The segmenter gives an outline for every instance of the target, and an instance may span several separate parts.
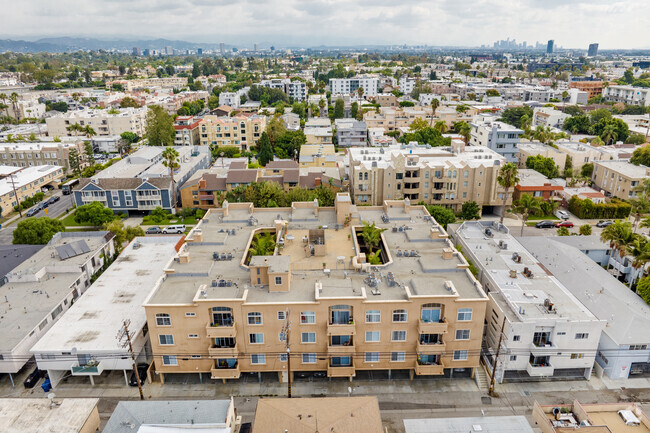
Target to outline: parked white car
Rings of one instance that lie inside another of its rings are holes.
[[[165,234],[182,234],[186,229],[185,225],[172,225],[167,227],[163,228],[162,233]]]
[[[569,213],[566,211],[562,210],[558,210],[555,212],[555,216],[563,220],[568,220],[570,217]]]

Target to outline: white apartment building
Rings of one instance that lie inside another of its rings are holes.
[[[606,101],[615,102],[621,102],[632,105],[650,106],[650,88],[635,87],[627,85],[614,85],[603,88],[603,96]]]
[[[642,135],[646,137],[646,138],[650,137],[650,114],[646,114],[642,115],[616,115],[613,117],[623,120],[628,126],[630,133],[637,133]]]
[[[241,103],[241,98],[242,94],[239,90],[238,92],[224,92],[220,93],[219,98],[219,106],[228,106],[236,109],[240,107]]]
[[[134,108],[131,107],[118,109],[114,114],[108,110],[97,110],[91,109],[74,111],[63,113],[57,115],[46,119],[49,136],[75,136],[76,132],[70,132],[67,128],[74,124],[78,124],[83,127],[86,126],[91,126],[98,136],[104,136],[119,135],[125,132],[132,132],[140,136],[144,136],[148,108],[144,107],[140,108]]]
[[[302,101],[306,100],[307,94],[307,90],[306,83],[302,81],[293,81],[288,78],[284,79],[276,79],[262,80],[259,85],[264,87],[275,88],[281,90],[286,93],[289,97],[296,101]]]
[[[479,269],[479,280],[488,294],[489,301],[486,313],[486,332],[485,343],[489,351],[484,357],[488,366],[493,365],[502,330],[501,347],[495,376],[497,381],[526,381],[538,379],[590,379],[601,334],[606,322],[593,315],[566,287],[539,265],[537,258],[532,255],[509,233],[508,228],[495,222],[464,222],[459,228],[452,227],[453,238],[467,256]]]
[[[18,101],[15,105],[9,101],[5,101],[7,106],[6,110],[9,116],[13,117],[19,120],[27,118],[36,118],[40,119],[44,117],[46,110],[46,105],[38,101],[38,99],[23,99]]]
[[[533,109],[532,127],[534,128],[538,126],[550,127],[555,128],[561,128],[567,118],[572,116],[561,111],[557,110],[552,107],[537,107]]]
[[[81,159],[80,166],[86,166],[85,148],[82,140],[76,140],[72,139],[72,141],[60,142],[31,142],[9,143],[0,143],[0,164],[18,167],[28,167],[44,165],[57,166],[63,167],[65,172],[68,172],[70,168],[69,159],[69,153],[72,149],[76,150]]]
[[[378,78],[375,76],[356,76],[358,77],[350,78],[330,79],[329,84],[330,90],[332,94],[351,94],[357,92],[358,88],[363,88],[364,93],[363,97],[373,97],[377,95],[378,91]]]
[[[400,77],[399,82],[399,91],[405,95],[406,95],[410,94],[413,90],[418,81],[417,78],[409,77],[405,75],[404,75]]]
[[[104,264],[107,257],[112,257],[114,253],[113,234],[106,231],[96,232],[58,232],[47,245],[10,271],[0,282],[0,294],[4,303],[0,320],[0,373],[14,374],[21,370],[31,357],[30,349],[34,345],[89,287],[91,278]]]
[[[474,146],[484,146],[498,153],[506,158],[507,162],[517,163],[518,146],[520,138],[524,131],[508,124],[489,119],[488,120],[473,122],[470,124],[471,128],[471,137],[470,144]]]

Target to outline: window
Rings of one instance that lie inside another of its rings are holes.
[[[265,354],[251,354],[251,364],[265,364]]]
[[[188,338],[192,339],[199,338],[198,334],[188,334]]]
[[[407,320],[407,311],[405,310],[394,310],[393,313],[393,322],[406,322]]]
[[[303,353],[302,356],[302,363],[307,364],[311,364],[316,363],[316,353]]]
[[[280,332],[279,335],[279,341],[281,342],[285,342],[286,340],[286,333],[282,332]]]
[[[191,355],[191,358],[194,359],[200,359],[203,357],[200,355]]]
[[[158,313],[160,314],[156,314],[156,325],[159,326],[171,326],[171,319],[169,314],[163,313]]]
[[[453,360],[467,360],[468,356],[468,351],[466,350],[458,350],[453,352]]]
[[[186,312],[185,315],[185,317],[196,317],[196,313],[194,312]]]
[[[576,333],[575,335],[575,339],[588,339],[589,335],[588,333]]]
[[[301,312],[301,324],[314,324],[315,322],[315,313],[312,311],[307,311],[305,312]]]
[[[631,345],[629,349],[630,350],[645,350],[647,349],[647,345]]]
[[[391,340],[394,341],[406,341],[406,331],[392,331],[392,336]]]
[[[510,361],[515,361],[517,360],[517,356],[515,355],[510,355]]]
[[[287,362],[288,358],[288,354],[284,353],[285,354],[280,354],[280,361],[283,362]]]
[[[608,360],[605,355],[601,352],[598,352],[598,355],[603,361],[606,365],[608,364]]]
[[[286,318],[286,312],[284,311],[279,311],[278,310],[277,315],[278,320],[285,320]]]
[[[162,355],[163,365],[178,365],[177,361],[177,357],[174,355]]]
[[[381,315],[379,310],[369,310],[367,311],[366,312],[366,323],[379,323],[381,318]]]
[[[53,320],[62,312],[63,308],[63,306],[59,304],[56,308],[51,314],[51,316]]]
[[[301,333],[301,342],[304,343],[315,343],[316,341],[316,333],[314,332],[305,332]]]
[[[261,325],[262,323],[262,313],[258,312],[250,312],[252,313],[248,313],[248,324],[251,325]]]
[[[520,341],[521,338],[520,335],[514,335],[513,337],[513,341]]]
[[[470,330],[465,330],[459,329],[461,330],[456,330],[456,340],[469,340],[470,336]]]
[[[159,341],[160,345],[173,345],[174,343],[173,335],[168,335],[170,334],[164,335],[166,334],[162,334],[160,335],[159,336]]]
[[[421,315],[421,320],[426,323],[439,323],[441,320],[442,314],[441,312],[443,307],[439,304],[426,304],[422,306]]]
[[[276,276],[275,279],[275,285],[282,285],[282,277],[278,276]]]
[[[379,352],[365,352],[365,362],[378,362],[379,360]]]
[[[584,355],[583,353],[571,353],[570,358],[573,359],[582,359]]]
[[[252,344],[263,344],[264,342],[264,334],[262,333],[253,333],[249,334],[249,343]]]
[[[391,362],[404,362],[405,360],[405,352],[391,352]]]
[[[365,341],[368,342],[379,342],[380,340],[380,332],[378,331],[366,331]]]
[[[457,319],[459,321],[471,321],[472,319],[472,309],[470,308],[463,308],[465,309],[460,309],[458,310]]]

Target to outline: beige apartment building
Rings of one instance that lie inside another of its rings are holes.
[[[592,177],[593,186],[604,193],[607,197],[616,197],[622,199],[627,199],[636,197],[637,193],[634,189],[645,179],[650,176],[650,168],[641,165],[637,166],[626,161],[618,160],[606,160],[601,161],[594,161],[594,167]]]
[[[0,165],[6,165],[16,167],[27,167],[45,165],[54,165],[63,167],[66,173],[70,170],[69,158],[70,150],[75,149],[80,157],[80,163],[81,169],[88,165],[85,155],[85,147],[82,139],[74,142],[32,142],[10,143],[0,143]]]
[[[48,133],[50,137],[74,136],[78,134],[82,136],[85,134],[67,130],[67,128],[74,124],[78,124],[83,127],[87,126],[91,126],[98,136],[108,136],[119,135],[125,132],[132,132],[140,136],[144,135],[148,108],[144,107],[142,108],[121,108],[114,111],[109,110],[91,109],[75,111],[70,111],[66,113],[62,113],[46,119],[46,123],[48,128]]]
[[[371,370],[401,377],[419,375],[472,376],[478,366],[487,298],[481,286],[468,270],[468,263],[454,248],[445,231],[429,215],[424,207],[411,205],[408,201],[385,201],[381,206],[356,207],[347,193],[338,193],[333,207],[319,207],[317,202],[294,202],[290,208],[254,208],[251,203],[224,203],[222,207],[209,210],[205,217],[191,232],[144,303],[156,369],[162,382],[169,373],[209,373],[212,379],[237,379],[243,373],[277,373],[280,380],[285,381],[296,372],[325,372],[330,377],[353,378],[360,370]],[[382,230],[377,264],[369,265],[368,247],[359,235],[363,222],[374,222]],[[263,234],[269,234],[275,245],[267,255],[254,255],[249,249]]]
[[[500,169],[506,159],[490,149],[480,146],[465,146],[461,140],[452,140],[452,147],[431,147],[427,145],[395,145],[382,148],[352,148],[348,150],[351,190],[355,204],[379,205],[385,200],[399,200],[408,198],[414,203],[422,201],[428,204],[441,205],[459,211],[465,201],[474,201],[486,211],[492,211],[491,207],[499,207],[503,205],[503,190],[496,181]],[[512,201],[509,193],[508,204]]]
[[[409,107],[401,108],[381,107],[379,111],[373,110],[366,112],[363,119],[366,123],[368,129],[373,128],[382,128],[387,132],[409,127],[415,119],[423,119],[430,123],[432,112],[431,108]]]
[[[56,186],[64,176],[64,171],[62,167],[53,165],[45,165],[26,167],[22,168],[0,165],[0,216],[6,215],[12,212],[14,207],[27,198],[33,197],[36,193],[41,192],[41,188],[46,185]]]
[[[181,88],[187,86],[189,78],[185,77],[174,76],[172,77],[139,79],[131,80],[118,80],[107,82],[106,87],[111,90],[113,84],[121,84],[125,92],[131,92],[138,89],[154,87],[167,88]]]
[[[241,115],[233,117],[221,117],[210,115],[205,115],[200,124],[200,139],[201,145],[220,146],[235,146],[242,150],[247,150],[256,145],[266,127],[266,116],[253,115],[249,116]]]
[[[312,167],[324,167],[333,168],[338,167],[338,158],[333,144],[304,144],[300,147],[299,164],[301,168]]]

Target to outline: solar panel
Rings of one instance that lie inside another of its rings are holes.
[[[61,260],[65,260],[83,254],[90,252],[90,249],[84,240],[79,240],[68,244],[62,245],[55,248]]]

